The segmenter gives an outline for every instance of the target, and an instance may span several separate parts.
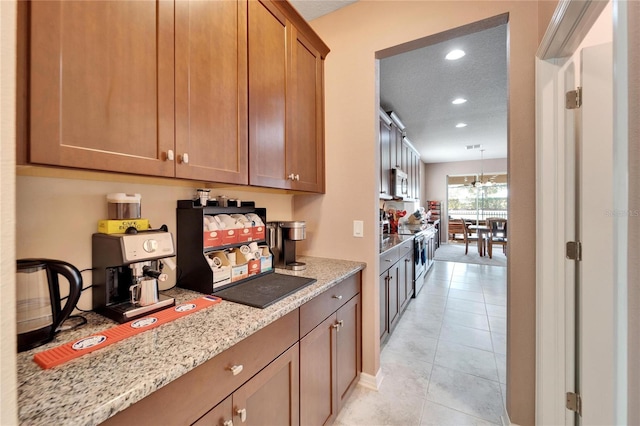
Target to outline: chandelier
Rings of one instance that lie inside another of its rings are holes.
[[[474,180],[470,185],[475,188],[491,186],[493,185],[493,181],[490,179],[485,180],[483,170],[483,155],[484,149],[481,149],[481,172],[479,176],[479,178],[477,174]]]

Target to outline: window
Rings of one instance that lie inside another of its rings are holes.
[[[483,221],[488,217],[498,217],[507,218],[508,192],[506,174],[493,175],[483,183],[477,183],[479,180],[477,176],[448,176],[447,201],[447,209],[449,217],[457,219],[466,219],[477,223]]]

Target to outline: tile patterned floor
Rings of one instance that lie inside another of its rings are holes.
[[[358,386],[334,423],[338,426],[375,425],[482,425],[501,424],[500,417],[503,413],[506,376],[506,267],[436,261],[427,277],[422,291],[411,302],[381,352],[381,366],[384,378],[378,392]]]

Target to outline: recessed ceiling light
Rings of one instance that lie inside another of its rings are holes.
[[[467,100],[463,98],[457,98],[452,101],[452,104],[457,105],[462,104],[467,102]]]
[[[467,124],[465,123],[458,123],[457,125],[456,123],[456,128],[462,128],[467,126]]]
[[[448,53],[445,58],[448,60],[456,60],[462,58],[464,55],[465,57],[465,52],[461,50],[457,49],[455,50],[453,50]]]

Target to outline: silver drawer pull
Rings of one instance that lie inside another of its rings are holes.
[[[235,365],[227,368],[230,370],[234,376],[238,375],[239,374],[243,371],[243,365]]]
[[[224,420],[223,426],[233,426],[233,421],[231,420],[226,420],[225,422]]]
[[[247,413],[245,408],[241,409],[237,409],[236,411],[236,413],[240,418],[241,422],[245,422],[246,420]]]
[[[333,295],[332,298],[340,300],[342,300],[343,296],[341,295]]]
[[[332,324],[331,327],[337,330],[339,330],[340,324],[336,323],[338,324]]]

